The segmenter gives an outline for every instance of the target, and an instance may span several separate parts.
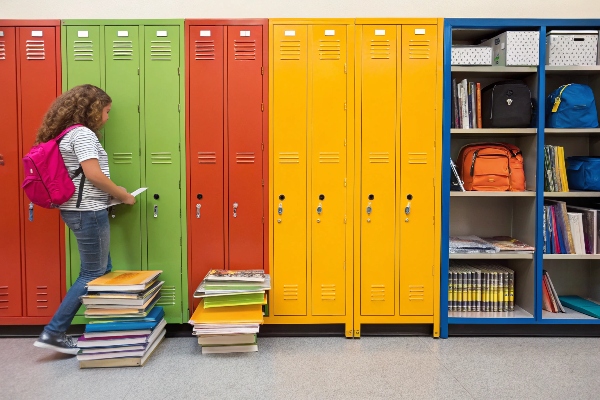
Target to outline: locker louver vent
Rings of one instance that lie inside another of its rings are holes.
[[[151,163],[154,164],[172,164],[172,157],[171,152],[154,152],[152,153],[151,154]]]
[[[8,309],[9,307],[9,302],[8,298],[9,294],[9,286],[0,286],[0,309]]]
[[[280,60],[300,60],[301,51],[301,47],[300,40],[281,40],[279,47],[279,52]]]
[[[295,163],[295,164],[299,163],[299,153],[297,152],[280,152],[279,155],[279,163],[284,164],[290,164]]]
[[[371,285],[371,301],[385,301],[385,285],[384,285],[378,284],[380,285]]]
[[[4,41],[0,41],[0,60],[5,60],[6,58],[5,46],[5,42]]]
[[[214,40],[195,40],[195,60],[215,60],[215,49]]]
[[[26,54],[27,60],[45,60],[45,44],[43,40],[26,40]]]
[[[92,41],[74,41],[73,47],[74,53],[74,61],[93,61],[94,58],[93,43]]]
[[[425,290],[424,286],[420,285],[409,285],[409,300],[412,301],[423,301],[425,296]]]
[[[131,164],[132,162],[132,153],[113,153],[113,162],[116,164]]]
[[[235,60],[256,60],[256,40],[234,40],[234,52]]]
[[[253,164],[255,161],[255,153],[253,152],[240,152],[236,153],[236,162],[239,164]]]
[[[430,40],[410,40],[409,47],[409,59],[430,59]]]
[[[36,289],[37,290],[36,295],[36,307],[39,309],[45,309],[49,307],[47,305],[48,301],[48,287],[46,286],[37,286]]]
[[[319,54],[320,60],[340,60],[341,56],[341,45],[339,40],[320,40],[319,50]]]
[[[132,41],[126,41],[113,41],[113,60],[133,60],[133,45]]]
[[[175,286],[171,286],[163,285],[160,292],[160,296],[161,296],[157,303],[157,305],[162,306],[168,306],[175,305],[176,303],[176,290]]]
[[[409,153],[408,156],[408,163],[411,164],[427,164],[428,160],[427,159],[427,153]]]
[[[171,61],[172,50],[171,47],[171,40],[164,40],[160,41],[151,41],[151,61]]]
[[[369,153],[369,162],[372,163],[389,163],[389,152],[373,152]]]
[[[370,47],[370,53],[371,59],[390,59],[390,44],[389,40],[372,40]]]
[[[298,300],[298,286],[296,283],[295,285],[289,284],[284,284],[283,287],[283,292],[284,300]]]
[[[339,163],[340,159],[339,152],[320,152],[319,157],[319,162],[322,163]]]
[[[328,301],[334,301],[336,297],[336,285],[334,284],[325,284],[321,285],[321,300]]]
[[[198,152],[198,163],[201,164],[216,164],[216,153],[214,152]]]

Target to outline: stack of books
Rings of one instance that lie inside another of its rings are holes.
[[[189,322],[194,328],[192,333],[198,337],[198,342],[202,347],[202,354],[218,353],[251,352],[258,351],[257,338],[259,327],[263,322],[263,308],[267,303],[267,295],[266,291],[270,289],[270,277],[261,270],[220,270],[212,269],[206,276],[194,293],[194,298],[202,298]]]
[[[86,310],[84,315],[91,320],[86,326],[84,334],[78,341],[79,352],[77,356],[81,368],[115,367],[126,366],[142,366],[165,336],[166,330],[166,322],[163,308],[155,306],[160,298],[160,290],[164,282],[157,280],[162,271],[113,271],[88,283],[88,293],[81,298]]]
[[[599,244],[598,227],[600,223],[599,219],[600,215],[599,210],[593,208],[574,206],[569,205],[563,201],[545,199],[543,225],[544,254],[576,254],[580,255],[589,254],[598,254],[599,250]]]
[[[458,82],[453,78],[452,85],[452,115],[451,128],[466,129],[482,129],[481,99],[481,82],[468,82],[466,78]]]
[[[544,145],[544,163],[545,171],[544,190],[547,192],[569,192],[565,161],[564,148],[560,146]]]
[[[449,253],[454,254],[487,253],[493,254],[498,253],[533,253],[535,248],[515,238],[508,236],[503,236],[481,237],[473,235],[467,236],[451,236],[449,239]]]
[[[549,274],[546,270],[543,270],[542,292],[543,308],[545,310],[552,313],[564,313],[566,312],[556,291],[553,284]]]

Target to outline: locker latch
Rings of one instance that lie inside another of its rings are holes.
[[[196,218],[200,219],[201,213],[200,215],[201,204],[197,204],[196,207]]]
[[[283,208],[282,203],[279,203],[278,210],[278,214],[281,215],[282,215],[283,211]]]
[[[316,210],[318,214],[321,214],[323,209],[322,207],[322,203],[319,203],[319,204]]]
[[[4,166],[4,164],[5,166],[4,157],[1,153],[0,156],[0,166]]]
[[[154,205],[154,218],[157,218],[158,216],[158,205]]]
[[[370,215],[372,211],[371,202],[369,202],[367,207],[366,210],[367,214]]]
[[[404,211],[407,216],[410,214],[411,201],[413,198],[412,194],[408,194],[407,197],[408,202],[406,206]]]
[[[29,221],[32,222],[33,222],[34,216],[34,205],[35,204],[31,203],[29,205]]]
[[[238,203],[236,202],[234,203],[233,204],[233,217],[235,218],[237,217],[237,213]]]

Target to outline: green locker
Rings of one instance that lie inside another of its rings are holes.
[[[182,296],[182,288],[187,286],[187,257],[185,211],[185,186],[180,183],[185,181],[185,168],[181,155],[185,151],[184,120],[180,110],[184,109],[183,55],[183,21],[164,20],[154,21],[81,21],[63,21],[63,90],[85,83],[91,83],[104,89],[112,97],[113,105],[109,120],[104,129],[102,143],[109,156],[111,179],[131,192],[140,187],[148,187],[148,191],[138,196],[136,205],[113,207],[109,216],[111,224],[111,257],[114,270],[163,270],[162,278],[165,282],[159,304],[165,308],[167,322],[185,323],[189,316],[186,296]],[[75,237],[69,232],[67,248],[68,287],[78,277],[80,263]],[[84,317],[76,317],[73,323],[87,323]]]

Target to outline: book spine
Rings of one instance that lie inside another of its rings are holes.
[[[482,123],[481,102],[481,83],[477,81],[476,86],[476,94],[477,114],[477,128],[481,129],[482,127]]]
[[[450,267],[448,275],[448,283],[449,281],[448,290],[448,311],[452,311],[453,309],[453,287],[452,272]]]

